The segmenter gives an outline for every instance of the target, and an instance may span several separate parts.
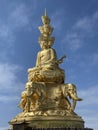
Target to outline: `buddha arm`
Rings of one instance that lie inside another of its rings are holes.
[[[55,62],[57,59],[56,53],[54,49],[50,48],[49,51],[50,59],[45,62],[46,64],[51,63],[55,64]]]
[[[41,63],[40,59],[40,55],[39,57],[40,53],[41,52],[38,52],[37,57],[36,63],[36,67],[40,66]]]
[[[37,54],[36,67],[41,67],[41,65],[50,64],[51,63],[55,64],[57,60],[57,58],[56,53],[54,49],[50,48],[48,52],[49,53],[43,54],[48,56],[47,57],[49,56],[49,59],[46,58],[46,61],[42,62],[41,59],[41,52],[40,52]]]

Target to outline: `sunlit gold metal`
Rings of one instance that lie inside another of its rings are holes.
[[[36,66],[28,69],[28,81],[26,84],[26,90],[22,92],[21,96],[21,100],[19,104],[19,106],[22,110],[23,112],[16,116],[11,122],[18,122],[24,119],[28,121],[29,121],[36,117],[39,118],[41,115],[45,122],[46,116],[48,120],[50,118],[55,120],[52,125],[56,126],[54,124],[56,118],[64,120],[67,120],[62,124],[65,128],[66,123],[72,127],[72,125],[80,127],[83,127],[83,121],[74,111],[76,106],[76,102],[83,100],[77,96],[77,92],[76,87],[74,84],[70,83],[65,83],[65,75],[64,70],[59,67],[59,64],[61,64],[66,56],[65,55],[59,59],[57,57],[56,51],[52,48],[55,38],[51,36],[53,29],[50,25],[50,20],[46,13],[46,8],[45,10],[45,14],[42,18],[43,25],[38,27],[39,28],[41,35],[39,38],[39,43],[42,50],[38,52],[36,62]],[[46,127],[44,123],[43,127]],[[70,120],[71,123],[67,122]],[[31,121],[31,125],[33,126],[32,123]]]

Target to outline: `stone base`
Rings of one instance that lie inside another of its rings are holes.
[[[30,121],[29,125],[30,127],[41,128],[65,128],[70,127],[83,128],[84,126],[84,121],[82,119],[78,118],[73,118],[69,116],[65,117],[44,117],[36,118]]]
[[[10,121],[12,122],[9,122],[12,127],[11,130],[94,130],[90,128],[84,128],[84,122],[82,118],[76,115],[73,116],[54,116],[56,117],[50,116],[45,116],[47,117],[43,116],[28,116],[28,118],[24,117],[18,118],[17,117],[12,120]],[[20,116],[19,114],[18,117]]]
[[[60,127],[56,128],[35,128],[27,126],[24,125],[26,124],[23,124],[19,125],[15,125],[13,126],[13,130],[94,130],[90,128],[58,128]],[[11,128],[11,130],[12,130],[12,129]]]
[[[52,129],[54,130],[59,128],[61,130],[65,129],[66,130],[91,130],[89,129],[84,129],[84,122],[82,118],[80,116],[76,115],[59,116],[46,116],[40,115],[42,116],[37,116],[31,115],[31,114],[30,112],[28,116],[27,112],[25,116],[24,113],[21,113],[18,115],[8,123],[12,126],[12,130],[30,130],[28,129],[32,130],[35,129],[35,130],[39,129],[37,130],[49,130],[47,129],[52,130]],[[70,128],[75,128],[73,129],[68,129]]]

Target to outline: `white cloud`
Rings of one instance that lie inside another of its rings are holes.
[[[86,87],[85,90],[81,90],[79,93],[80,96],[83,97],[84,100],[82,105],[84,108],[86,104],[86,107],[88,105],[93,106],[93,104],[96,104],[97,106],[98,101],[97,100],[98,96],[97,93],[98,89],[98,85],[90,87],[87,89]]]
[[[8,24],[4,25],[6,24],[1,24],[0,31],[0,38],[7,38],[5,39],[10,38],[11,40],[14,39],[10,36],[12,36],[12,32],[9,27]]]
[[[88,55],[87,54],[84,58],[84,63],[82,60],[82,64],[84,68],[87,63],[89,68],[86,68],[88,72],[89,71],[93,70],[93,72],[96,67],[97,69],[98,63],[98,53],[93,52],[95,53]],[[80,64],[81,66],[81,63]],[[91,68],[91,69],[90,70],[90,68]]]
[[[24,87],[24,84],[22,82],[18,81],[18,78],[16,74],[20,69],[21,71],[21,68],[15,65],[3,63],[0,63],[0,77],[1,75],[0,82],[0,101],[6,102],[7,100],[7,102],[10,101],[16,100],[19,98],[16,96],[20,95],[21,92]]]
[[[27,26],[29,26],[30,20],[30,16],[31,12],[29,7],[28,9],[25,4],[21,4],[17,6],[16,6],[12,12],[10,14],[9,19],[9,23],[10,21],[14,24],[13,28],[16,29],[17,29],[17,26],[19,28]]]
[[[98,53],[96,53],[92,55],[91,60],[92,61],[91,64],[94,65],[98,65]]]
[[[13,35],[13,31],[9,25],[7,24],[2,23],[1,25],[0,23],[0,42],[1,40],[0,45],[1,47],[8,48],[12,47],[13,44],[11,43],[15,40],[15,36]]]
[[[14,96],[10,95],[9,96],[7,95],[0,95],[0,102],[4,102],[2,103],[7,102],[14,102],[20,99],[20,97],[16,96],[12,95]]]
[[[7,43],[12,43],[15,40],[16,34],[15,33],[16,33],[16,31],[20,31],[23,28],[25,27],[26,30],[29,30],[31,25],[30,23],[30,20],[31,20],[31,8],[28,8],[25,4],[22,3],[14,5],[12,9],[12,5],[10,6],[10,11],[9,11],[9,14],[6,16],[6,19],[1,19],[1,21],[0,21],[0,40],[3,41],[3,42],[0,43],[1,44],[4,46],[5,43],[7,44]],[[5,43],[2,43],[5,42]],[[5,47],[6,47],[6,44]],[[8,45],[7,46],[8,46]]]
[[[11,65],[10,64],[7,64],[6,63],[4,64],[2,63],[0,64],[0,74],[2,78],[0,78],[0,86],[2,86],[0,88],[1,89],[3,88],[6,87],[6,88],[12,84],[13,81],[15,81],[15,79],[16,77],[15,77],[15,70],[19,68],[17,66]],[[7,85],[5,85],[5,82],[7,83]],[[7,86],[7,85],[9,85]]]
[[[4,126],[6,127],[0,127],[0,130],[7,130],[8,126]]]
[[[81,66],[83,70],[84,68],[86,72],[89,72],[94,71],[94,68],[97,68],[98,64],[98,53],[93,52],[93,53],[88,55],[86,54],[82,56],[82,60],[79,62],[80,68]],[[86,66],[87,64],[88,66],[89,67]]]
[[[96,37],[98,34],[97,35],[97,30],[95,29],[98,29],[98,11],[96,12],[92,15],[90,16],[86,16],[78,20],[67,33],[67,34],[62,41],[65,43],[67,43],[69,49],[73,50],[74,51],[75,51],[81,48],[84,44],[85,43],[86,45],[86,41],[84,40]]]
[[[66,41],[69,45],[71,50],[75,50],[74,51],[79,49],[79,47],[80,49],[82,45],[81,42],[81,37],[75,32],[76,33],[67,34],[65,38],[64,40],[63,38],[64,41],[63,42],[66,40]]]
[[[93,129],[94,130],[98,130],[98,116],[95,115],[96,116],[91,117],[93,116],[89,117],[86,118],[85,116],[86,123],[85,121],[85,126]],[[96,113],[97,115],[98,115],[98,113]]]
[[[74,26],[74,30],[76,27],[76,29],[80,29],[89,33],[90,31],[91,33],[92,28],[94,25],[93,24],[93,20],[92,19],[88,17],[83,17],[85,18],[81,19],[78,21],[77,22]]]
[[[90,29],[92,32],[92,30],[96,25],[97,24],[98,24],[97,22],[98,18],[98,11],[96,11],[93,15],[89,16],[87,16],[83,18],[78,21],[77,22],[74,27],[75,28],[80,28],[88,32],[90,32]]]
[[[29,7],[25,4],[23,3],[18,4],[20,3],[16,4],[18,3],[14,4],[10,4],[7,8],[9,8],[8,15],[2,19],[0,19],[0,58],[2,61],[7,60],[8,56],[6,55],[14,53],[13,49],[17,36],[17,30],[18,32],[21,31],[23,28],[23,30],[30,31],[31,27],[31,22],[32,24],[31,19],[34,18],[30,15],[32,14],[31,8],[27,8]]]
[[[19,71],[23,70],[22,69],[20,66],[12,64],[6,63],[1,63],[0,61],[0,102],[1,106],[0,106],[2,114],[1,112],[1,115],[0,120],[2,120],[1,123],[0,130],[7,130],[5,129],[9,128],[9,127],[5,125],[9,123],[8,122],[14,115],[15,117],[15,112],[16,114],[18,110],[19,111],[17,107],[21,98],[21,93],[25,88],[24,84],[23,82],[19,80],[19,76],[18,75]],[[6,115],[6,121],[5,119],[4,115],[5,117]]]
[[[63,10],[58,10],[52,14],[51,19],[53,21],[52,25],[56,31],[57,32],[61,30],[62,28],[63,23],[62,25],[63,20],[61,20],[63,17],[65,11],[62,9]]]
[[[76,113],[80,115],[81,117],[82,115],[82,117],[85,122],[85,127],[94,128],[94,130],[97,130],[97,124],[96,126],[98,119],[98,113],[97,109],[98,99],[97,101],[98,97],[98,93],[97,95],[98,89],[98,85],[90,87],[87,89],[85,88],[84,90],[80,90],[78,93],[79,97],[83,98],[84,100],[78,103],[77,104],[76,109]]]

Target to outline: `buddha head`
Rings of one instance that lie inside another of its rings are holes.
[[[49,48],[48,39],[42,36],[39,38],[39,43],[42,49],[48,49]]]

